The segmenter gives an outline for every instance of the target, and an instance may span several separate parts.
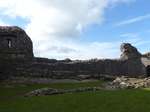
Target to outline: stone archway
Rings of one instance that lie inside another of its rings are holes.
[[[146,68],[147,76],[148,77],[150,77],[150,66],[149,64]]]

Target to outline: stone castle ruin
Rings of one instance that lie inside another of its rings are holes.
[[[73,80],[80,81],[88,79],[101,79],[105,77],[103,76],[118,76],[141,77],[146,77],[150,76],[150,53],[143,54],[139,53],[137,49],[135,47],[128,43],[123,43],[120,48],[120,49],[122,53],[120,58],[116,59],[101,59],[79,60],[69,60],[71,59],[60,60],[34,57],[33,52],[32,42],[30,38],[23,29],[20,28],[16,26],[0,26],[0,79],[1,81],[5,81],[21,83],[52,83],[56,81],[57,80],[61,81],[63,80],[67,81],[68,80]]]

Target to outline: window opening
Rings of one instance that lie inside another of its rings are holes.
[[[11,39],[7,39],[7,44],[8,48],[11,48],[12,46],[12,40]]]

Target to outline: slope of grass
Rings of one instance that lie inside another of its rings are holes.
[[[150,101],[150,90],[149,88],[145,89],[140,89],[120,90],[107,90],[93,91],[76,93],[70,94],[56,95],[50,96],[36,97],[24,98],[26,97],[15,98],[15,96],[24,94],[24,93],[28,91],[45,87],[50,87],[60,89],[73,89],[81,87],[92,87],[97,85],[97,86],[105,82],[94,82],[92,83],[86,83],[66,84],[48,84],[44,85],[42,84],[38,84],[30,85],[29,87],[8,89],[1,89],[0,92],[0,99],[1,97],[0,104],[0,112],[149,112],[150,110],[150,105],[149,107]]]

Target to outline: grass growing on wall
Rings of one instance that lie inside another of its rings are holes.
[[[98,86],[105,82],[93,82],[91,83],[85,83],[65,84],[34,84],[27,87],[21,88],[16,88],[0,89],[0,112],[149,112],[150,110],[150,90],[149,88],[145,89],[139,89],[119,90],[104,90],[96,91],[82,92],[70,94],[56,95],[51,96],[33,97],[27,98],[23,97],[19,97],[22,95],[31,90],[33,90],[45,87],[49,87],[59,89],[73,89],[81,87],[89,87]]]

